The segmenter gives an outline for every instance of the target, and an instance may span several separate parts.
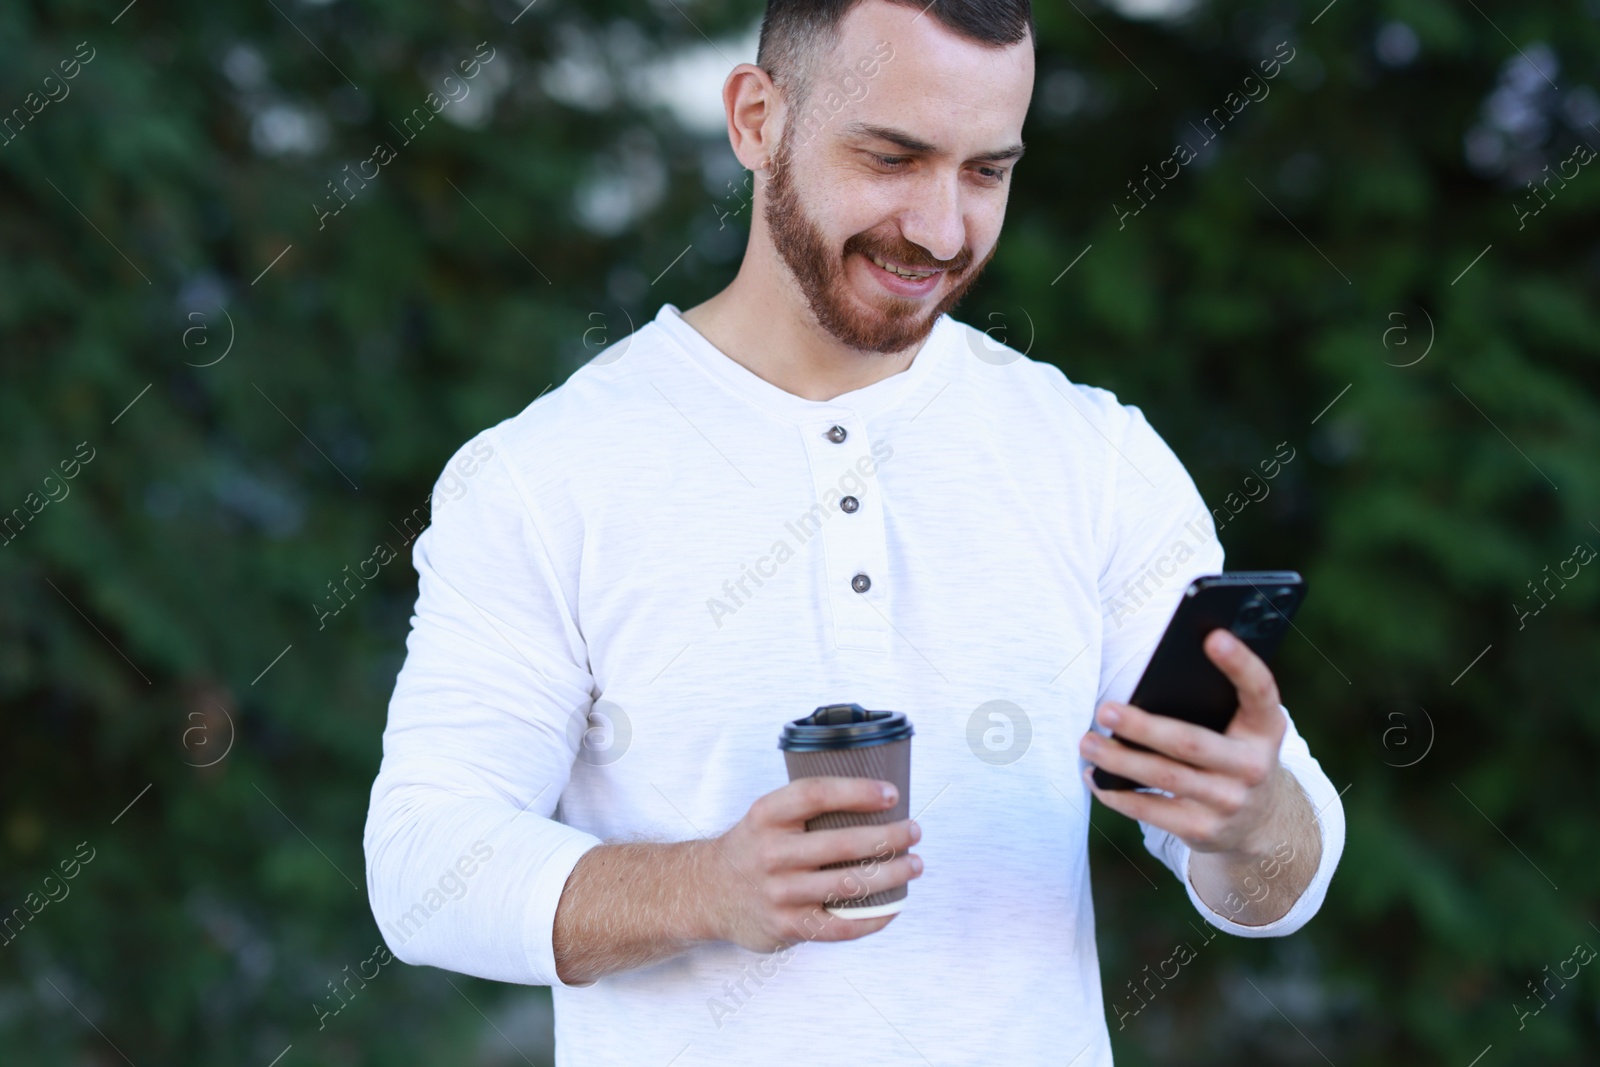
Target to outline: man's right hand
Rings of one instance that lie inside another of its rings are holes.
[[[882,930],[896,915],[865,919],[840,919],[825,910],[824,904],[838,904],[907,883],[922,873],[922,859],[905,851],[921,838],[920,827],[911,819],[880,825],[805,831],[805,821],[830,811],[878,812],[893,806],[898,797],[891,782],[843,776],[802,778],[757,799],[742,820],[720,837],[706,840],[706,895],[710,936],[758,952],[772,952],[803,940],[832,941],[852,940]],[[863,866],[820,870],[825,864],[853,860],[873,860]]]

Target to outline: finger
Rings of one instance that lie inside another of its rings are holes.
[[[1131,790],[1104,790],[1094,783],[1091,768],[1085,768],[1084,778],[1095,797],[1104,805],[1130,818],[1142,821],[1174,834],[1192,845],[1210,839],[1217,831],[1217,817],[1206,812],[1190,801]]]
[[[1219,628],[1207,635],[1204,645],[1207,655],[1234,685],[1238,694],[1240,712],[1236,715],[1227,732],[1231,736],[1236,736],[1235,731],[1253,733],[1281,739],[1286,727],[1286,721],[1280,706],[1280,695],[1274,678],[1269,668],[1250,648],[1227,630]]]
[[[829,912],[821,905],[817,904],[803,909],[797,909],[790,918],[789,923],[793,930],[795,941],[837,942],[856,939],[881,930],[897,917],[898,913],[867,919],[853,919],[837,916]]]
[[[1085,759],[1108,771],[1197,802],[1224,815],[1231,815],[1242,809],[1248,798],[1249,785],[1241,778],[1200,770],[1160,754],[1132,749],[1116,740],[1092,732],[1083,738],[1081,749]]]
[[[889,824],[821,830],[786,836],[778,869],[816,869],[832,863],[878,857],[885,860],[906,851],[921,838],[920,828],[910,819]]]
[[[913,854],[905,854],[887,861],[874,861],[854,867],[791,874],[778,879],[773,902],[783,905],[820,905],[847,906],[875,893],[906,884],[920,875],[921,860]]]
[[[1237,737],[1230,737],[1211,729],[1168,716],[1154,714],[1132,705],[1109,703],[1101,707],[1097,720],[1103,725],[1114,730],[1117,737],[1139,743],[1175,759],[1202,769],[1248,778],[1259,770],[1264,775],[1258,748]]]
[[[801,778],[758,799],[751,808],[761,821],[776,825],[799,825],[819,814],[831,811],[879,811],[892,806],[899,794],[892,783],[866,778],[827,776]],[[890,791],[887,800],[884,789]]]

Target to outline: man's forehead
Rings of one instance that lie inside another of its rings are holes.
[[[828,81],[840,85],[849,99],[846,117],[856,124],[855,134],[892,130],[923,142],[925,151],[956,148],[936,143],[940,137],[983,128],[979,150],[1000,151],[1020,145],[1020,129],[1031,99],[1034,70],[1033,43],[1029,39],[1010,46],[992,46],[962,36],[940,23],[928,9],[876,0],[867,0],[854,6],[839,25],[840,36],[819,69],[823,84],[813,84],[812,90],[826,92]]]

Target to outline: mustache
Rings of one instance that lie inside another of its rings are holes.
[[[956,256],[948,260],[941,260],[931,256],[919,246],[903,241],[875,239],[863,234],[858,234],[846,241],[843,250],[845,255],[855,252],[870,255],[914,269],[943,270],[953,275],[965,271],[971,264],[974,258],[971,248],[964,245]]]

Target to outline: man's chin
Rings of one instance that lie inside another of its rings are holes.
[[[893,354],[921,344],[931,333],[939,314],[935,307],[918,307],[913,315],[887,314],[879,307],[868,311],[856,310],[823,324],[836,340],[859,351],[881,354]],[[907,303],[902,299],[896,303]]]
[[[914,297],[890,292],[876,285],[870,277],[852,278],[847,274],[831,295],[833,315],[829,317],[836,327],[829,330],[838,340],[859,350],[888,354],[919,344],[930,334],[939,315],[946,285],[942,284],[924,296]]]

